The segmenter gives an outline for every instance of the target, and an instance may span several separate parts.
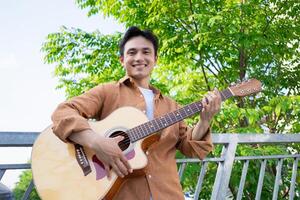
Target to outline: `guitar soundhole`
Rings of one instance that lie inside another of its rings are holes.
[[[121,135],[122,137],[123,135],[124,139],[118,143],[118,145],[122,151],[126,150],[129,146],[130,144],[130,140],[127,134],[128,133],[126,133],[122,131],[117,131],[113,133],[108,137],[113,138]]]

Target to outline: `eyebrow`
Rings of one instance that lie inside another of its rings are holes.
[[[139,49],[136,48],[131,48],[126,51],[128,52],[134,50],[135,51]],[[145,48],[142,48],[142,50],[147,50],[151,51],[151,48],[147,47],[143,47]]]

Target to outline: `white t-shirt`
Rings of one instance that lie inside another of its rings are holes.
[[[150,89],[148,89],[140,87],[139,88],[145,99],[146,105],[146,114],[149,120],[152,120],[154,117],[154,94],[152,90]]]
[[[140,87],[139,88],[145,99],[146,105],[146,114],[149,120],[152,120],[154,117],[154,94],[152,90],[151,89],[147,89]],[[152,196],[150,193],[150,200],[152,200]]]

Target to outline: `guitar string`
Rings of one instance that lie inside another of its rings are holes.
[[[125,151],[126,147],[130,145],[131,141],[129,137],[130,133],[126,132],[124,133],[126,133],[128,137],[125,137],[126,138],[118,143],[118,144],[121,149],[125,148],[124,149]],[[200,101],[200,111],[202,108],[202,104]],[[116,135],[118,136],[120,135],[124,137],[121,132],[120,134],[119,134]],[[182,117],[182,116],[180,113],[181,117]],[[132,132],[131,134],[133,134]],[[195,103],[196,105],[196,102]]]
[[[120,143],[120,145],[118,144],[120,148],[125,150],[130,144],[131,143],[129,135],[130,135],[130,134],[131,133],[125,132],[126,133],[128,137],[124,137],[126,138],[118,143]],[[221,92],[222,95],[223,93],[224,99],[221,100],[223,101],[230,97],[232,95],[228,93],[230,91],[224,90],[222,91]],[[200,103],[200,109],[199,113],[201,111],[203,106],[201,102]],[[121,135],[123,136],[122,134],[118,134],[117,136]],[[195,101],[195,105],[197,104]],[[190,105],[192,105],[191,103]],[[132,132],[131,135],[132,133],[133,134]]]
[[[121,136],[125,137],[125,139],[119,142],[118,145],[122,150],[124,149],[125,151],[127,146],[128,147],[130,145],[131,141],[129,135],[131,134],[128,132],[126,132],[124,133],[128,135],[125,136],[121,134],[123,133],[117,134],[117,136],[121,135]],[[224,90],[219,93],[223,94],[225,97],[225,98],[221,100],[224,100],[228,98],[227,96],[227,92],[228,91]],[[189,104],[192,105],[199,105],[198,102],[193,102],[195,103]],[[201,111],[203,106],[201,102],[200,103],[200,110],[198,111]],[[144,136],[143,134],[142,132],[142,136]],[[130,133],[133,134],[135,133]],[[174,112],[176,112],[175,110]],[[230,98],[230,95],[229,96]],[[182,115],[181,116],[182,118]]]
[[[130,134],[129,132],[124,132],[128,135],[125,135],[128,137],[123,136],[122,133],[118,134],[117,135],[117,136],[121,135],[121,136],[125,137],[125,139],[119,142],[118,145],[122,150],[124,147],[124,150],[130,145],[131,141],[129,136]],[[224,92],[225,99],[227,99],[226,90],[220,92],[223,94]],[[198,107],[199,111],[201,111],[203,106],[201,102],[200,103],[200,110]],[[192,105],[199,105],[198,102],[193,102],[195,103],[189,104]],[[183,106],[182,110],[184,108]],[[143,137],[143,132],[142,135]],[[175,110],[174,112],[176,112]],[[130,133],[132,134],[134,133]],[[182,118],[182,115],[181,116]]]
[[[131,141],[129,136],[130,134],[129,132],[124,132],[126,133],[128,137],[125,137],[125,139],[119,142],[118,145],[122,150],[124,147],[124,150],[130,145]],[[197,105],[199,106],[200,105],[200,108],[197,109],[199,109],[198,113],[199,112],[202,110],[203,106],[201,102],[193,102],[195,103],[193,103],[189,105],[186,106]],[[120,135],[124,137],[122,134],[122,133],[118,134],[116,135],[118,136]],[[183,108],[185,107],[181,108],[181,109],[185,109]],[[177,110],[179,113],[181,112]],[[182,117],[181,113],[180,116]],[[134,133],[131,133],[131,135],[132,134]],[[143,132],[142,135],[143,137]],[[199,104],[197,103],[201,103]],[[176,112],[175,110],[174,112]],[[151,122],[150,120],[149,122]],[[166,117],[165,118],[166,120]]]
[[[124,149],[124,150],[130,145],[131,141],[129,136],[130,134],[129,132],[123,132],[127,134],[126,136],[128,137],[123,136],[122,133],[118,134],[117,135],[117,136],[121,135],[122,136],[126,138],[118,143],[118,144],[121,149],[125,148]],[[222,90],[224,91],[220,91],[220,92],[225,98],[221,100],[223,101],[231,96],[231,95],[230,93],[227,97],[228,91],[226,90]],[[199,106],[198,102],[195,102],[189,105],[187,106],[193,105],[197,105]],[[199,112],[201,111],[203,106],[201,102],[200,103],[200,107]],[[131,133],[131,136],[133,134],[135,133]],[[143,134],[142,132],[142,136],[144,136]],[[184,108],[183,106],[182,110]],[[138,133],[137,135],[139,136]],[[176,112],[175,110],[174,112]],[[182,115],[181,116],[182,118]]]

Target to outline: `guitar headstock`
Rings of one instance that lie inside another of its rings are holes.
[[[242,97],[259,92],[262,90],[262,86],[261,82],[256,79],[249,79],[251,80],[244,81],[240,83],[233,86],[229,87],[229,89],[232,93],[233,96],[238,96]]]

